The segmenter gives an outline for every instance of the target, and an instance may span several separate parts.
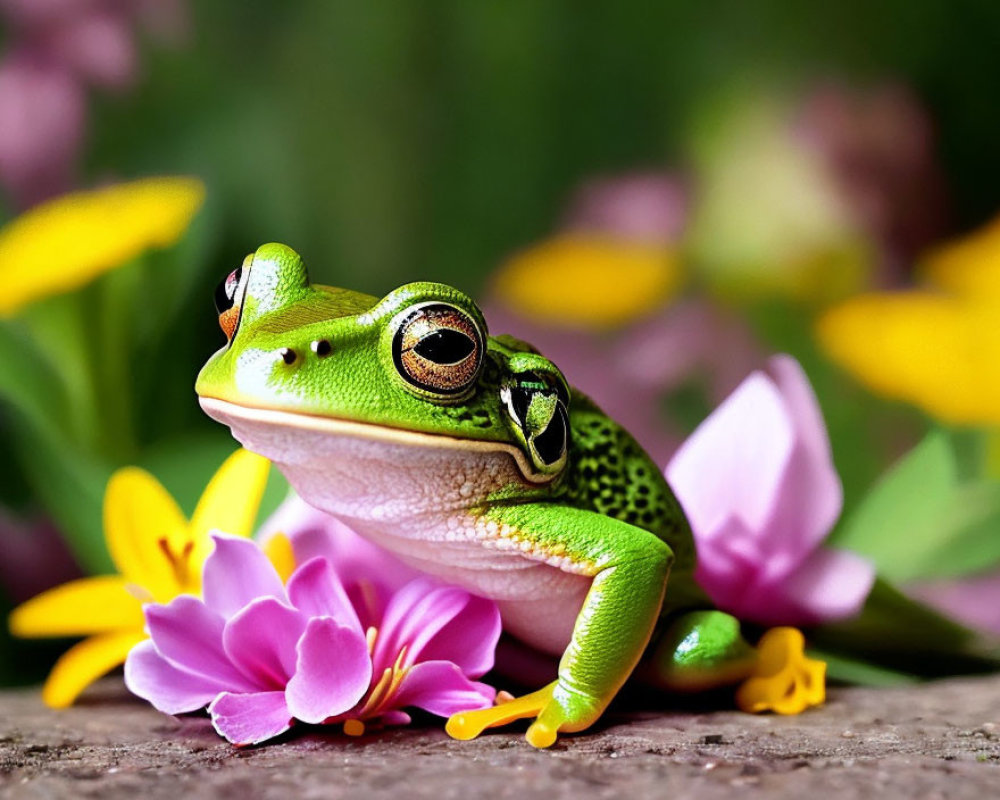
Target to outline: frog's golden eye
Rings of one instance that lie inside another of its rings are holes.
[[[421,390],[442,395],[462,395],[476,382],[483,362],[483,336],[478,326],[468,314],[453,306],[441,303],[427,303],[413,308],[401,318],[393,339],[393,361],[399,373],[407,383]]]
[[[219,323],[228,340],[232,340],[239,323],[243,296],[246,290],[248,266],[244,265],[231,272],[216,288],[214,296],[215,307],[219,316]]]

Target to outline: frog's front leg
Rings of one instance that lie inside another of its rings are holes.
[[[567,558],[575,568],[594,578],[574,626],[572,638],[560,661],[557,680],[541,690],[493,708],[454,715],[447,724],[448,733],[458,739],[472,739],[486,729],[522,718],[536,717],[525,738],[537,748],[553,744],[559,731],[570,732],[583,730],[595,722],[635,668],[651,636],[662,602],[673,554],[668,545],[649,532],[594,512],[549,503],[504,506],[488,513],[507,535],[531,542],[533,558]]]

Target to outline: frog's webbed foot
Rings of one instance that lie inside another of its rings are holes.
[[[780,714],[792,715],[800,713],[810,707],[822,704],[825,699],[825,681],[826,663],[807,658],[804,653],[804,638],[799,630],[788,627],[780,627],[768,630],[757,645],[758,658],[752,674],[739,688],[736,695],[737,704],[741,710],[752,713],[770,711]]]
[[[455,739],[468,740],[477,737],[486,729],[505,725],[520,719],[535,718],[526,735],[527,741],[535,747],[544,748],[552,745],[556,740],[561,720],[557,719],[561,709],[552,701],[558,680],[541,689],[526,695],[503,702],[491,708],[458,713],[451,716],[446,725],[446,732]]]

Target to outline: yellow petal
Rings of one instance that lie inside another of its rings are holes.
[[[104,524],[106,541],[112,558],[124,577],[148,590],[159,600],[165,601],[178,592],[176,573],[164,551],[164,543],[171,543],[186,530],[187,521],[174,500],[162,485],[149,473],[136,467],[126,467],[116,472],[109,481],[104,498]]]
[[[128,630],[91,637],[71,648],[58,660],[50,673],[42,691],[42,699],[51,708],[65,708],[71,705],[85,688],[112,669],[123,664],[131,647],[147,638],[142,631]]]
[[[970,298],[1000,300],[1000,216],[987,225],[967,236],[933,251],[924,261],[921,271],[928,281],[947,291]]]
[[[980,424],[1000,422],[1000,326],[996,325],[996,308],[990,305],[926,292],[915,291],[858,296],[831,310],[818,321],[817,331],[820,342],[830,357],[878,393],[918,405],[932,415],[952,423]]]
[[[204,198],[204,185],[197,179],[185,177],[158,177],[68,194],[33,208],[0,230],[0,316],[10,315],[34,300],[79,288],[104,272],[120,266],[149,248],[169,246],[181,237]]]
[[[141,604],[128,590],[125,579],[120,576],[99,576],[72,581],[42,593],[14,609],[9,616],[9,628],[14,635],[27,638],[42,637],[77,636],[123,629],[142,630],[144,622]]]
[[[269,537],[262,547],[264,552],[276,570],[283,583],[287,582],[296,567],[293,547],[288,537],[280,532]]]
[[[804,638],[799,630],[788,627],[768,629],[758,644],[758,661],[751,676],[737,689],[736,698],[738,708],[749,713],[768,711],[780,714],[798,714],[810,707],[822,704],[825,700],[825,682],[826,666],[825,662],[808,658],[804,654]]]
[[[667,248],[593,236],[567,234],[550,239],[516,256],[501,268],[495,279],[494,289],[500,300],[517,312],[539,321],[578,327],[603,328],[621,325],[661,307],[681,285],[681,273],[676,254]]]
[[[190,560],[197,572],[213,546],[208,534],[213,528],[232,535],[247,537],[251,535],[268,477],[270,461],[245,449],[241,449],[232,454],[222,465],[212,478],[202,495],[193,515],[190,525],[190,536],[196,545]]]

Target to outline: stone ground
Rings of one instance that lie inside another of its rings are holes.
[[[453,742],[433,723],[350,739],[338,733],[305,732],[268,746],[239,751],[217,737],[205,717],[166,717],[127,695],[119,681],[108,680],[91,691],[79,706],[64,712],[48,711],[33,691],[0,692],[0,796],[7,798],[113,797],[182,798],[438,798],[668,797],[672,800],[746,797],[945,798],[1000,796],[1000,677],[945,681],[901,689],[834,688],[826,706],[795,718],[746,715],[729,711],[612,712],[597,732],[565,738],[549,751],[534,751],[517,732],[494,733],[472,742]]]

